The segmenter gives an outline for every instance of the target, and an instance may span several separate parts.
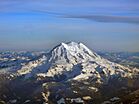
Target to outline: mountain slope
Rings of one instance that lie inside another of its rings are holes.
[[[93,52],[89,49],[83,44],[81,43],[70,42],[68,43],[62,43],[57,46],[50,51],[47,55],[35,61],[31,62],[27,65],[24,66],[19,70],[17,72],[18,75],[24,75],[28,78],[29,77],[35,76],[40,77],[50,77],[54,79],[63,80],[70,80],[68,79],[77,80],[85,80],[90,78],[96,80],[96,78],[100,82],[106,81],[110,78],[115,77],[128,77],[135,73],[136,73],[137,70],[132,70],[128,68],[115,63],[109,61],[96,54],[97,53]]]

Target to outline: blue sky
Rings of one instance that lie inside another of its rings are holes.
[[[92,49],[96,50],[115,51],[139,51],[139,0],[58,0],[17,0],[0,0],[0,50],[46,50],[53,47],[61,42],[66,42],[71,41],[82,42]]]

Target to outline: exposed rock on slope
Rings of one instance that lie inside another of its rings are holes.
[[[24,75],[27,77],[37,76],[42,77],[52,77],[53,79],[68,80],[70,79],[75,80],[83,80],[91,78],[98,81],[106,81],[110,78],[117,77],[128,77],[137,72],[137,70],[132,70],[128,68],[123,66],[109,61],[96,54],[97,53],[93,52],[89,49],[83,44],[81,43],[70,42],[68,43],[62,43],[57,46],[51,50],[48,54],[49,55],[44,56],[36,61],[35,62],[31,62],[20,70],[18,70],[18,75]]]

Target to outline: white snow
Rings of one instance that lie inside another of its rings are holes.
[[[124,77],[131,76],[136,70],[135,71],[121,65],[111,62],[106,59],[105,59],[93,52],[89,49],[82,43],[68,42],[70,43],[62,43],[54,48],[49,52],[48,56],[44,56],[41,58],[28,64],[23,66],[21,70],[18,70],[18,74],[21,75],[26,74],[24,75],[31,76],[36,75],[40,77],[40,76],[45,77],[54,77],[55,75],[59,76],[63,75],[66,76],[67,79],[74,80],[85,80],[91,78],[97,78],[100,80],[96,80],[101,83],[100,79],[101,80],[106,80],[102,78],[107,77],[107,80],[111,77],[109,76],[119,76]]]
[[[56,104],[65,104],[65,100],[66,99],[62,98],[56,102],[58,103]]]

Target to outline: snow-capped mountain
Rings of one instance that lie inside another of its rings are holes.
[[[36,104],[40,104],[44,103],[49,104],[49,102],[53,104],[60,103],[66,104],[73,103],[77,101],[77,103],[86,104],[93,103],[97,104],[112,103],[120,103],[125,96],[130,93],[133,89],[138,90],[139,82],[138,83],[139,75],[138,77],[139,71],[138,69],[129,68],[116,63],[110,61],[104,58],[88,48],[82,43],[68,42],[70,43],[62,43],[58,45],[48,52],[15,52],[1,53],[0,72],[0,100],[4,101],[8,104],[14,103],[17,104],[32,103],[36,102]]]
[[[94,52],[93,52],[89,49],[83,44],[81,43],[70,42],[68,43],[62,43],[57,46],[50,51],[47,55],[42,55],[44,56],[34,61],[31,61],[29,64],[25,65],[19,70],[17,72],[18,75],[24,75],[27,77],[37,76],[38,77],[50,77],[54,79],[69,80],[69,79],[74,80],[83,80],[91,78],[94,79],[99,79],[99,81],[105,81],[112,77],[118,76],[125,77],[130,76],[136,72],[137,70],[132,69],[132,70],[128,68],[118,64],[111,62],[106,59],[103,58]]]

